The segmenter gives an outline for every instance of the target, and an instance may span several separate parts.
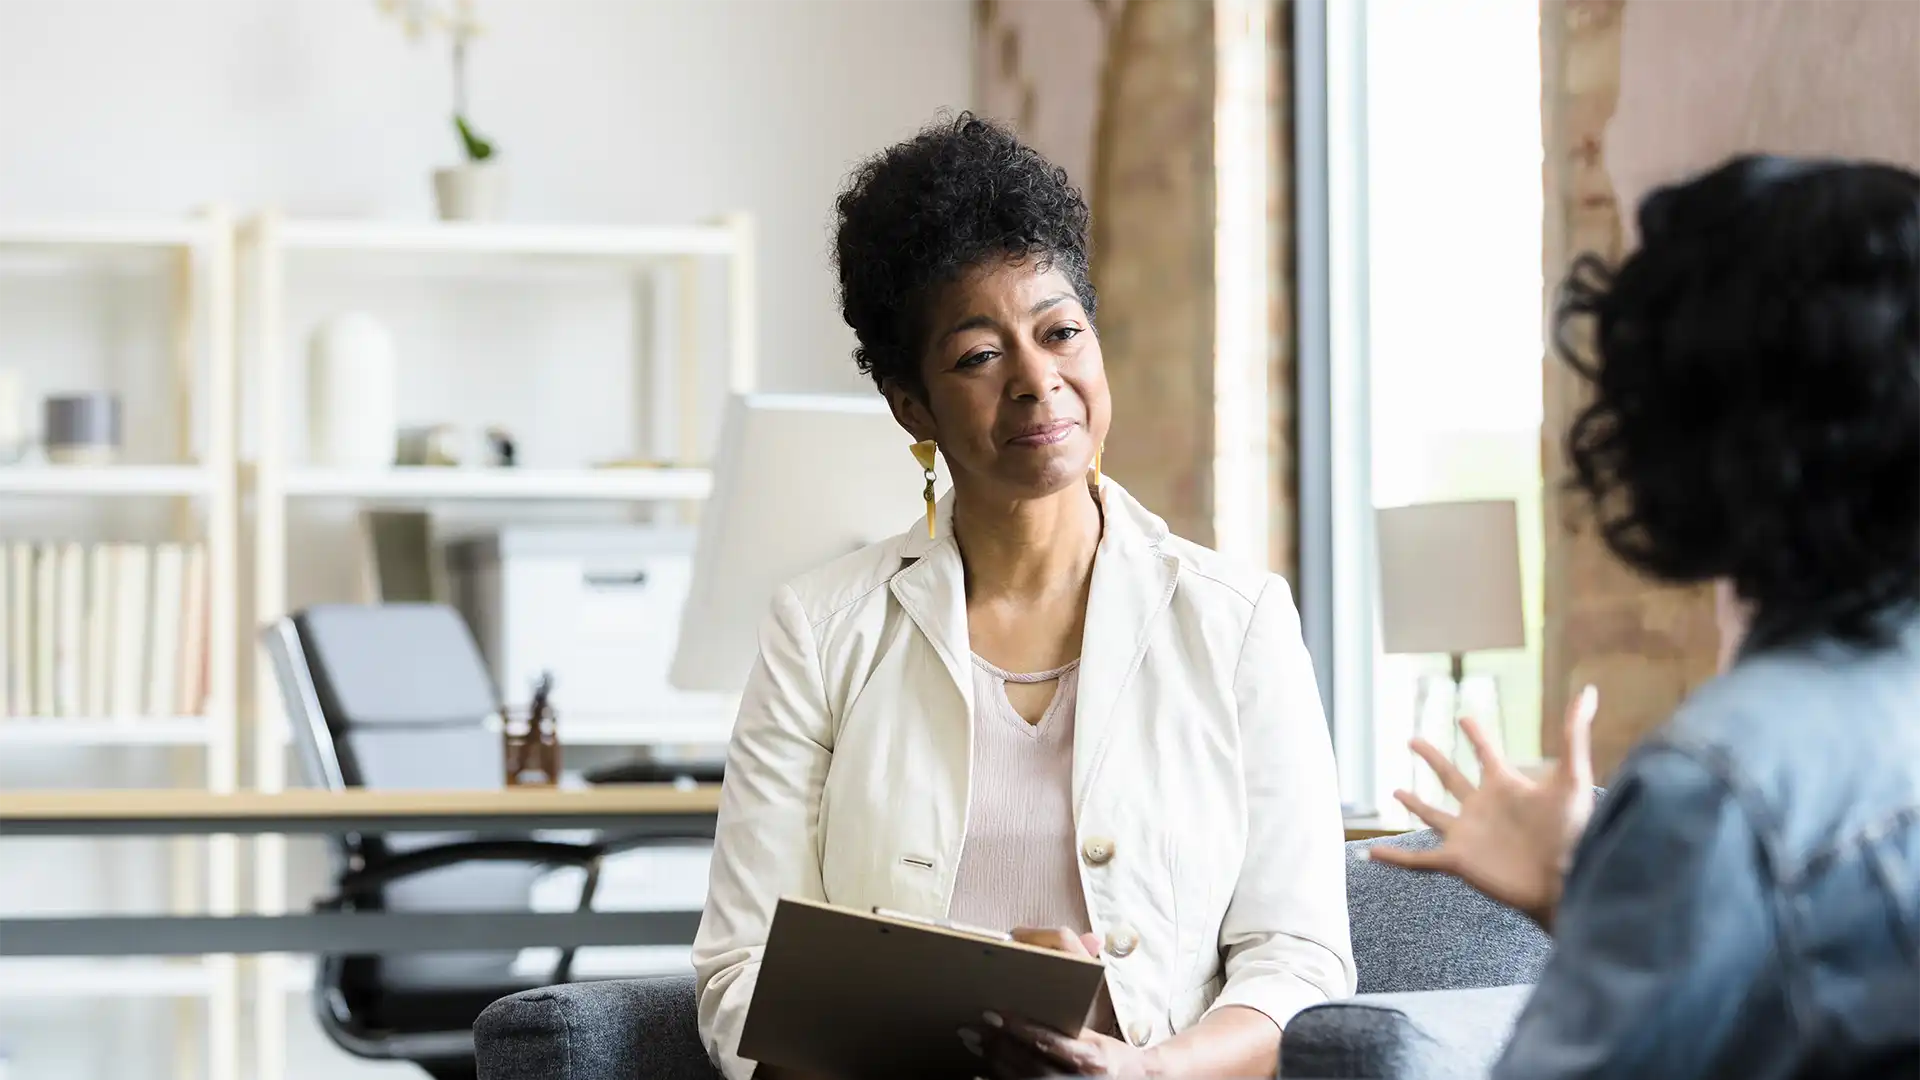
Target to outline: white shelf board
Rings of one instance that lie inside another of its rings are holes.
[[[279,244],[288,250],[375,254],[407,254],[629,260],[730,254],[735,248],[734,233],[725,226],[605,227],[495,223],[464,223],[288,219],[279,225]]]
[[[566,470],[526,468],[398,467],[384,470],[298,469],[288,471],[285,490],[293,496],[423,500],[508,500],[635,501],[706,498],[712,488],[711,472],[705,469],[623,468]]]
[[[188,998],[208,996],[215,987],[215,976],[200,959],[94,958],[8,958],[0,961],[0,999],[173,997]]]
[[[0,496],[185,496],[202,494],[212,488],[211,472],[198,466],[108,466],[14,465],[0,467]]]
[[[0,717],[0,746],[200,746],[210,743],[214,728],[204,717],[124,717],[102,718],[28,717]]]
[[[191,219],[135,221],[0,221],[0,248],[19,247],[60,251],[173,248],[191,247],[205,240],[209,234],[205,224]]]

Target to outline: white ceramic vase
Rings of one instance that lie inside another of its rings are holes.
[[[434,188],[439,217],[446,221],[490,221],[499,219],[504,213],[507,196],[507,177],[504,166],[492,159],[482,162],[467,162],[457,167],[437,169],[434,174]]]
[[[381,322],[366,313],[350,312],[331,317],[314,330],[308,346],[308,411],[309,463],[318,466],[342,468],[383,468],[393,465],[397,430],[397,356],[391,334]]]

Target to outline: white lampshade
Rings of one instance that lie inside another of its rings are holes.
[[[1508,500],[1422,504],[1377,510],[1376,517],[1383,650],[1388,654],[1462,654],[1484,650],[1522,648],[1526,644],[1522,608],[1516,503]]]

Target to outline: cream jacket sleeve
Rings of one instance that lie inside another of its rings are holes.
[[[1248,820],[1247,844],[1240,875],[1220,929],[1220,944],[1225,960],[1225,984],[1208,1012],[1231,1006],[1251,1007],[1265,1014],[1283,1029],[1295,1014],[1310,1006],[1353,994],[1356,984],[1345,892],[1344,834],[1331,738],[1290,590],[1282,578],[1270,575],[1257,601],[1235,672]]]
[[[832,752],[832,736],[817,644],[799,600],[790,587],[780,589],[759,634],[760,655],[744,689],[729,753],[710,872],[708,900],[693,948],[700,1037],[727,1080],[749,1080],[755,1065],[739,1057],[738,1048],[775,904],[782,895],[822,899],[819,823],[822,793]]]

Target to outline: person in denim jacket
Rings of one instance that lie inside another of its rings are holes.
[[[1402,792],[1401,801],[1445,836],[1435,852],[1375,847],[1377,860],[1452,873],[1533,916],[1556,937],[1556,949],[1494,1073],[1498,1078],[1920,1076],[1920,485],[1920,175],[1883,164],[1745,157],[1647,197],[1638,212],[1642,246],[1615,271],[1586,258],[1565,285],[1559,321],[1592,320],[1592,356],[1559,346],[1594,394],[1568,435],[1574,474],[1613,553],[1664,582],[1714,582],[1723,631],[1723,670],[1630,754],[1596,812],[1586,749],[1595,695],[1584,691],[1568,719],[1567,751],[1552,776],[1536,784],[1517,775],[1470,722],[1463,725],[1484,763],[1477,788],[1430,746],[1415,745],[1461,804],[1448,815]]]

